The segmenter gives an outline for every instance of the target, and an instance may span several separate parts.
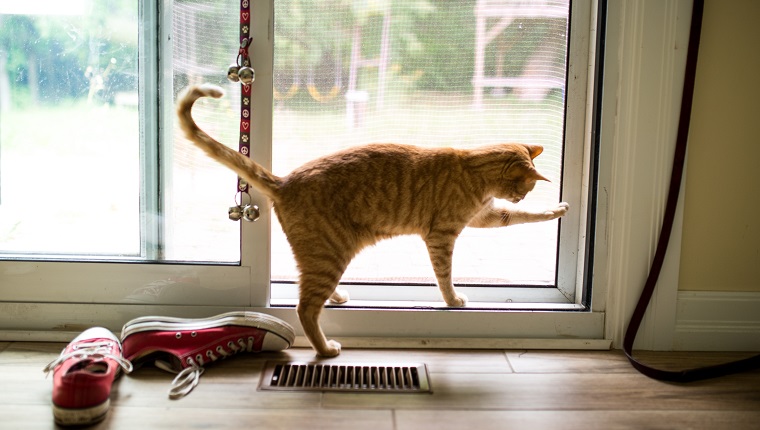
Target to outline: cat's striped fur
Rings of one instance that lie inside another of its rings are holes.
[[[179,123],[188,138],[214,158],[234,171],[273,202],[275,211],[291,246],[300,271],[298,312],[305,334],[320,356],[334,356],[340,353],[340,344],[326,339],[319,325],[319,316],[326,300],[341,303],[348,300],[347,293],[336,288],[349,263],[361,249],[382,239],[398,235],[417,234],[425,241],[444,301],[450,306],[464,306],[468,299],[454,290],[451,275],[451,262],[455,241],[464,227],[496,227],[555,219],[567,213],[568,206],[565,202],[545,211],[525,211],[513,206],[499,207],[494,204],[494,197],[516,203],[523,199],[539,180],[546,180],[535,168],[532,160],[542,152],[541,146],[517,144],[499,144],[472,150],[441,148],[434,149],[392,144],[378,144],[355,147],[308,162],[284,177],[278,177],[252,160],[214,140],[197,126],[191,116],[192,105],[200,96],[222,97],[222,89],[212,86],[191,86],[178,100]]]

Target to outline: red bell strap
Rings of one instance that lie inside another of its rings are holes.
[[[228,68],[227,75],[229,80],[241,83],[240,115],[239,144],[239,151],[243,156],[250,157],[251,115],[252,104],[251,100],[252,86],[255,76],[249,55],[251,41],[250,32],[251,19],[250,6],[250,0],[241,0],[240,7],[240,41],[235,63]],[[236,184],[236,205],[229,208],[228,213],[229,218],[234,221],[244,220],[249,221],[256,221],[259,216],[258,206],[250,204],[249,184],[242,178],[238,176]]]
[[[242,83],[241,88],[241,105],[239,152],[246,156],[250,156],[250,137],[251,129],[250,125],[251,111],[251,83]],[[237,58],[238,66],[243,67],[251,67],[251,63],[249,55],[250,43],[250,24],[251,20],[250,7],[250,0],[241,0],[240,5],[240,46]],[[244,179],[238,177],[236,187],[236,192],[244,193],[248,193],[248,185]]]

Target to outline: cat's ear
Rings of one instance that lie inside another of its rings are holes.
[[[543,147],[539,145],[534,145],[524,144],[525,148],[528,150],[531,159],[534,159],[543,152]]]
[[[526,162],[527,163],[520,163],[510,166],[508,173],[508,177],[512,179],[525,180],[541,180],[551,182],[549,179],[536,170],[535,166]]]
[[[549,182],[551,182],[552,181],[544,176],[534,168],[531,168],[529,172],[529,173],[533,178],[537,180],[541,180]]]

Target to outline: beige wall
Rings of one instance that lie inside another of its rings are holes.
[[[760,0],[706,0],[689,143],[679,290],[720,291],[760,291]]]

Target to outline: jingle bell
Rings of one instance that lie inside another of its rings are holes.
[[[255,221],[259,219],[260,214],[258,206],[254,205],[246,205],[243,211],[243,219],[247,221],[251,222]]]
[[[253,82],[255,78],[255,72],[253,68],[244,66],[239,69],[238,75],[240,82],[247,85]]]
[[[229,219],[233,221],[238,221],[242,218],[243,214],[243,208],[239,206],[233,206],[229,208],[228,213]]]
[[[234,82],[238,82],[240,80],[239,75],[239,73],[240,67],[235,64],[233,64],[229,66],[227,73],[227,77],[230,81]]]

